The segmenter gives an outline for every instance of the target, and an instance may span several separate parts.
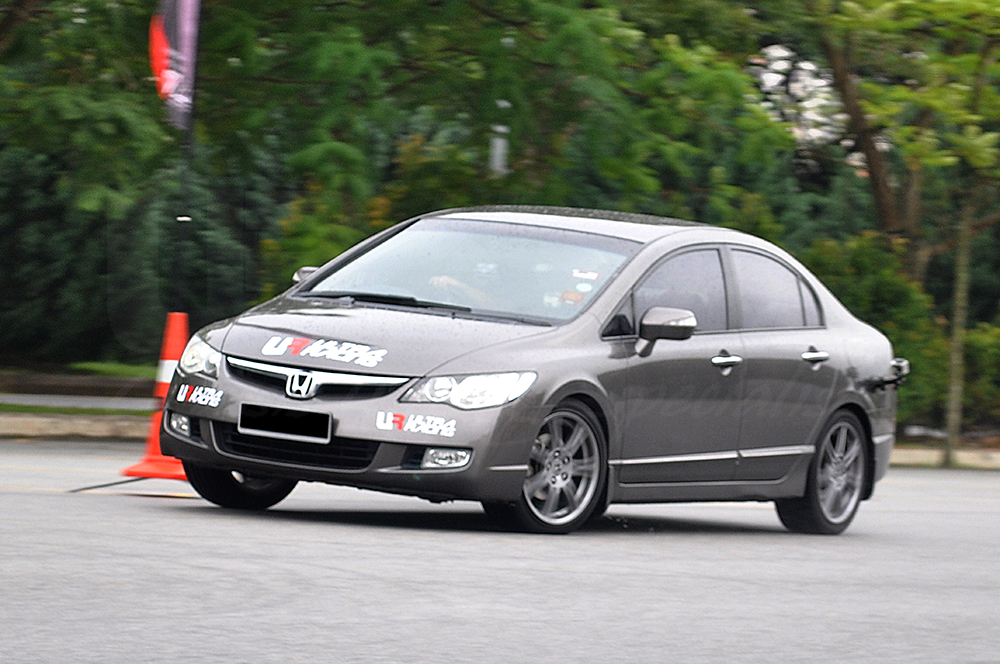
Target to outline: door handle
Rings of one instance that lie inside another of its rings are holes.
[[[801,357],[803,360],[812,364],[817,364],[821,362],[824,362],[830,359],[830,354],[827,352],[818,350],[812,346],[807,351],[802,353]]]
[[[742,357],[726,353],[715,356],[710,359],[713,365],[719,368],[731,368],[742,363],[743,359]]]
[[[712,364],[719,369],[722,376],[727,378],[732,372],[734,367],[742,363],[743,359],[742,357],[730,354],[723,349],[719,354],[711,358]]]

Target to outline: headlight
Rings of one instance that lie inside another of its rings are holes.
[[[401,401],[421,403],[447,403],[462,409],[477,409],[498,406],[512,401],[523,395],[530,387],[538,376],[533,372],[511,372],[507,373],[464,376],[442,376],[425,378],[419,381],[402,397]]]
[[[199,336],[195,335],[189,341],[179,361],[178,368],[185,374],[199,373],[217,379],[222,357],[221,353],[213,348]]]

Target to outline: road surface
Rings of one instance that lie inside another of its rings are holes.
[[[499,663],[532,662],[771,662],[1000,663],[1000,472],[893,469],[846,533],[836,538],[785,533],[769,504],[616,506],[590,527],[570,536],[536,536],[495,531],[475,503],[433,505],[419,500],[320,485],[300,485],[285,502],[265,514],[226,512],[196,498],[187,483],[155,479],[124,483],[119,471],[142,456],[142,444],[0,440],[0,663],[234,662]]]

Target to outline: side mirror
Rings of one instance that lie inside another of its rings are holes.
[[[292,277],[292,283],[296,285],[305,279],[313,273],[318,269],[317,267],[309,266],[299,268]]]
[[[637,354],[641,357],[646,357],[650,354],[655,343],[658,339],[683,340],[690,338],[697,326],[697,320],[693,312],[688,310],[663,307],[652,307],[644,313],[639,325],[639,336],[644,342],[637,349]]]
[[[643,339],[653,341],[660,339],[681,340],[689,338],[697,328],[697,320],[693,312],[688,310],[662,307],[650,307],[643,316],[640,322],[639,336]]]

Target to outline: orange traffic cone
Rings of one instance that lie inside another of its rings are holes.
[[[152,414],[147,439],[145,455],[140,462],[121,471],[123,475],[135,477],[187,480],[180,459],[163,456],[160,451],[159,434],[164,406],[172,376],[189,338],[187,314],[182,312],[169,312],[167,318],[153,396],[158,400],[158,409]]]

